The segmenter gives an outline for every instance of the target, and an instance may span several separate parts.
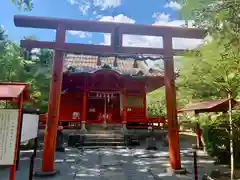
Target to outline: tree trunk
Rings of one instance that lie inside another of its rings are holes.
[[[233,129],[232,114],[232,97],[230,93],[228,93],[229,109],[229,119],[230,135],[229,133],[230,139],[230,154],[231,158],[230,156],[231,160],[231,180],[233,180],[235,177],[235,170],[234,155],[234,151],[233,136]]]

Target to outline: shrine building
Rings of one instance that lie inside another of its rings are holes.
[[[150,118],[148,118],[146,98],[147,94],[163,86],[164,86],[164,76],[162,72],[156,69],[150,68],[146,60],[140,60],[134,57],[128,57],[130,58],[108,56],[110,57],[103,57],[95,55],[85,55],[67,54],[65,57],[64,70],[62,84],[62,90],[59,117],[59,123],[66,128],[81,128],[81,122],[88,124],[104,124],[102,125],[113,124],[134,123],[137,125],[149,122]]]

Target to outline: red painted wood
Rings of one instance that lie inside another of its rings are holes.
[[[128,119],[127,110],[127,106],[126,102],[127,104],[126,94],[126,90],[123,91],[123,97],[122,95],[123,99],[123,108],[122,117],[122,121],[126,123]]]
[[[87,117],[87,107],[88,103],[87,105],[88,102],[87,97],[88,99],[87,95],[87,91],[88,90],[84,89],[83,95],[83,99],[82,103],[83,101],[82,114],[82,121],[85,121],[86,123]]]
[[[157,77],[159,78],[154,77],[144,78],[136,80],[130,77],[126,77],[119,74],[113,71],[109,72],[109,70],[102,70],[102,72],[101,73],[85,74],[74,74],[64,73],[63,78],[63,82],[62,86],[62,90],[69,89],[69,91],[78,89],[79,92],[82,88],[87,88],[88,90],[105,91],[121,91],[125,88],[129,89],[127,94],[132,95],[137,95],[144,94],[145,84],[149,84],[152,80],[160,82],[156,87],[156,82],[152,90],[158,88],[162,87],[164,84],[164,78],[162,77]],[[134,91],[136,91],[139,93],[134,93]],[[103,73],[106,72],[105,76]]]
[[[115,52],[111,46],[101,45],[84,44],[70,43],[59,44],[59,45],[54,42],[46,41],[26,40],[21,40],[21,45],[27,48],[42,48],[55,49],[59,49],[69,53],[88,53],[92,54],[93,52],[104,53],[113,53]],[[119,47],[118,53],[133,54],[162,54],[164,53],[164,49],[160,48],[155,48],[137,47]],[[181,53],[185,52],[185,49],[176,49],[178,50],[173,50],[174,54],[174,55],[178,55]]]
[[[70,93],[62,94],[61,97],[60,111],[59,116],[59,120],[63,122],[64,121],[68,121],[72,120],[76,121],[80,121],[82,118],[81,116],[83,112],[83,92],[72,92]],[[73,119],[73,112],[79,112],[80,114],[80,115],[79,119]]]
[[[63,68],[63,52],[55,49],[53,61],[52,75],[50,87],[49,103],[48,110],[48,116],[46,129],[44,141],[44,146],[42,160],[42,166],[41,171],[46,172],[50,172],[54,171],[54,163],[55,153],[56,139],[58,122],[60,105],[61,93],[62,82]],[[58,44],[62,44],[65,40],[65,38],[66,32],[64,28],[60,27],[56,32],[56,43]]]
[[[201,138],[201,131],[199,123],[196,123],[196,128],[197,142],[197,147],[199,148],[203,148],[203,144]]]
[[[98,52],[113,53],[113,51],[111,47],[110,46],[102,45],[81,44],[73,43],[68,43],[58,44],[55,42],[45,41],[27,40],[21,40],[21,46],[23,46],[27,48],[45,48],[58,50],[62,50],[69,53],[89,53]]]
[[[68,29],[66,30],[77,30],[91,32],[99,32],[112,33],[117,27],[119,35],[126,34],[144,35],[153,36],[158,36],[173,35],[174,37],[193,38],[204,38],[207,31],[202,29],[192,28],[177,27],[161,26],[156,25],[154,26],[150,25],[132,24],[117,23],[109,22],[94,21],[80,20],[70,19],[56,18],[44,17],[24,16],[18,15],[14,17],[14,22],[17,27],[29,27],[38,28],[51,29],[55,29],[62,25]]]
[[[181,169],[180,148],[179,133],[177,116],[176,95],[175,82],[174,66],[173,62],[172,43],[172,38],[169,36],[165,36],[167,37],[163,37],[163,43],[165,51],[164,54],[164,61],[165,85],[166,105],[167,110],[168,128],[169,149],[171,167],[174,169]]]
[[[145,126],[139,126],[127,125],[127,128],[130,129],[147,129],[151,127],[153,129],[163,129],[166,127],[164,126],[151,126],[153,125]]]

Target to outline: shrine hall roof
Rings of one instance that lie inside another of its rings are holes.
[[[92,55],[85,55],[67,54],[65,57],[65,62],[64,67],[65,71],[69,71],[70,70],[74,73],[92,73],[96,71],[105,68],[103,67],[108,68],[117,72],[120,74],[126,75],[137,76],[159,76],[163,77],[164,76],[163,72],[160,71],[149,67],[146,61],[138,61],[133,58],[129,58],[125,59],[118,58],[112,57],[100,57]]]

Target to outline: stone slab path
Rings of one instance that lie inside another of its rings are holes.
[[[60,174],[50,179],[55,180],[122,180],[177,180],[175,179],[183,180],[194,179],[193,168],[193,159],[192,155],[191,144],[182,142],[181,145],[181,159],[182,165],[188,172],[188,174],[179,176],[169,176],[165,171],[169,166],[169,158],[168,147],[164,147],[160,142],[158,145],[158,150],[154,151],[146,150],[144,143],[141,147],[130,149],[112,149],[108,148],[100,149],[86,149],[82,150],[70,148],[64,153],[56,153],[55,160],[55,168],[60,170]],[[203,151],[198,151],[198,164],[199,180],[206,173],[210,173],[212,170],[218,168],[213,164],[213,160],[207,156]],[[31,156],[31,152],[21,152],[20,170],[17,173],[16,180],[28,180],[29,157]],[[0,168],[0,180],[8,180],[8,176],[9,172],[8,168]],[[42,152],[40,150],[35,161],[35,170],[40,169]]]

